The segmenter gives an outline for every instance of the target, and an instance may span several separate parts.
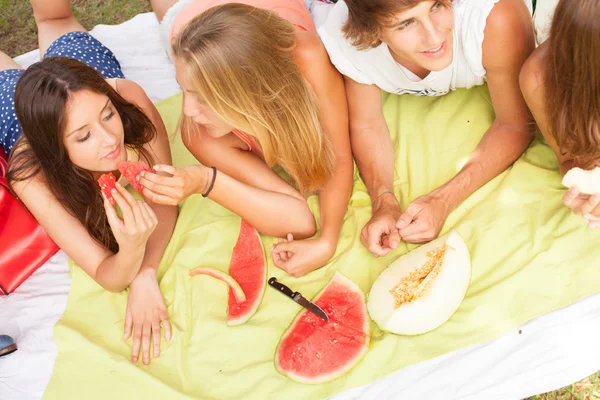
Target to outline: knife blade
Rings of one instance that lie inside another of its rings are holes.
[[[269,285],[293,300],[307,310],[311,312],[320,318],[329,323],[329,319],[326,313],[318,306],[312,302],[303,297],[301,293],[292,291],[289,287],[277,281],[276,277],[271,277],[268,281]]]

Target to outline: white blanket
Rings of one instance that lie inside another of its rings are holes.
[[[557,389],[588,376],[600,369],[600,295],[595,295],[570,306],[535,319],[522,327],[494,340],[482,343],[406,368],[368,385],[337,395],[335,400],[400,398],[407,399],[517,399]],[[0,298],[0,334],[10,334],[17,342],[19,350],[13,354],[0,358],[0,400],[35,400],[41,398],[50,378],[58,350],[52,340],[53,328],[64,310],[70,286],[66,255],[60,251],[10,296]],[[121,63],[125,76],[141,85],[153,101],[159,101],[181,91],[174,78],[174,69],[161,45],[157,21],[152,13],[146,13],[118,26],[97,26],[91,33],[114,52]],[[38,52],[34,51],[15,59],[24,67],[40,59]]]

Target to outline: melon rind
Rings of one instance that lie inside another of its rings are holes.
[[[243,324],[249,320],[257,311],[263,299],[266,286],[267,282],[267,269],[266,258],[264,254],[264,247],[259,232],[249,224],[246,221],[242,220],[240,228],[240,237],[245,224],[246,228],[251,228],[261,249],[263,259],[262,268],[263,272],[262,273],[263,278],[262,283],[262,287],[260,291],[260,295],[255,299],[255,302],[250,309],[248,309],[247,313],[241,315],[236,318],[230,317],[228,311],[228,315],[227,322],[228,326],[235,326]],[[240,239],[238,236],[238,242]],[[235,246],[234,249],[235,252]],[[231,270],[231,264],[230,267]]]
[[[328,284],[313,298],[312,302],[317,303],[319,299],[328,289],[334,283],[346,287],[348,292],[352,292],[358,294],[361,300],[361,307],[364,314],[364,323],[362,329],[365,334],[365,343],[353,359],[330,373],[322,375],[314,380],[298,374],[293,371],[287,371],[279,364],[279,352],[282,345],[286,339],[293,331],[295,326],[302,316],[310,311],[304,309],[300,311],[282,336],[275,352],[275,366],[277,371],[281,374],[288,377],[293,380],[305,384],[318,384],[331,381],[347,373],[362,360],[368,351],[370,339],[370,320],[366,309],[365,296],[361,289],[352,281],[337,271]]]
[[[470,282],[471,274],[471,263],[468,249],[463,239],[455,230],[402,256],[381,273],[373,285],[368,297],[367,308],[371,319],[383,330],[391,333],[403,335],[418,335],[434,330],[449,320],[459,307],[463,300]],[[423,265],[428,260],[427,253],[443,246],[446,243],[449,247],[445,254],[441,268],[438,274],[432,281],[421,297],[395,308],[395,298],[390,292],[404,276],[408,276],[414,269]]]
[[[227,283],[228,287],[232,289],[237,302],[242,302],[246,300],[246,297],[243,290],[236,280],[232,278],[229,274],[214,268],[204,267],[193,269],[189,274],[190,276],[199,275],[208,275]]]

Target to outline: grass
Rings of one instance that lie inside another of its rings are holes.
[[[13,57],[37,48],[37,35],[31,7],[28,1],[22,0],[0,0],[0,49]],[[140,13],[152,11],[148,0],[76,0],[71,2],[76,16],[84,27],[90,30],[97,24],[108,24],[112,25],[121,23]],[[600,400],[600,371],[581,381],[556,391],[528,398],[527,400]]]
[[[23,0],[0,0],[0,50],[13,57],[38,48],[37,39],[37,31],[29,1]],[[118,24],[128,20],[137,14],[152,11],[148,0],[73,0],[71,4],[75,15],[83,26],[90,31],[97,24]]]
[[[582,380],[571,385],[553,392],[551,392],[528,398],[527,400],[600,400],[600,372],[598,372]]]

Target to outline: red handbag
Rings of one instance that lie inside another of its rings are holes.
[[[60,249],[37,222],[37,221],[10,192],[5,176],[7,168],[7,158],[2,148],[0,148],[0,295],[7,295],[12,292],[26,279]]]

